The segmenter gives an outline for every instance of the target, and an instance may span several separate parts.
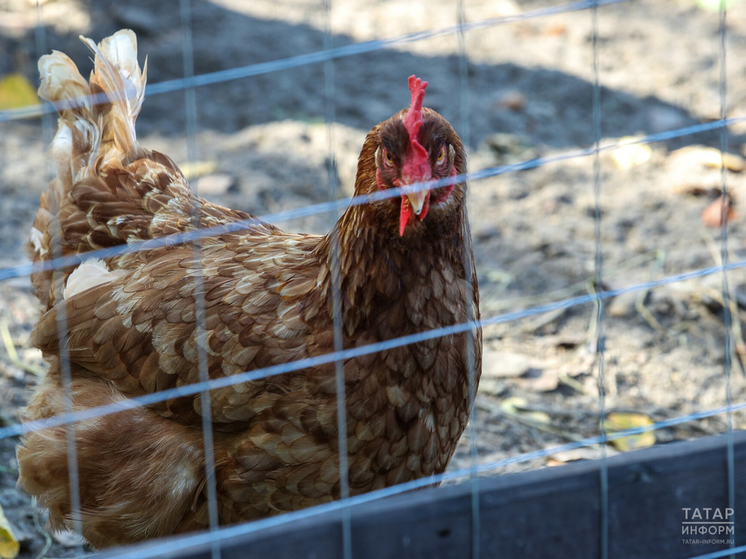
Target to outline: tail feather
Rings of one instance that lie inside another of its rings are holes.
[[[58,51],[52,53],[41,57],[38,64],[41,80],[38,95],[54,104],[60,116],[58,131],[52,143],[51,152],[61,186],[65,190],[69,189],[77,175],[88,166],[91,152],[98,151],[99,122],[91,98],[91,91],[89,85],[79,72],[77,67],[67,55]]]
[[[140,152],[135,131],[135,122],[143,102],[146,79],[146,66],[141,72],[137,59],[137,42],[135,34],[129,30],[121,30],[97,45],[90,39],[80,38],[95,54],[95,68],[90,77],[90,84],[83,78],[74,62],[66,54],[56,51],[40,58],[39,65],[41,81],[38,95],[54,104],[60,116],[59,129],[51,147],[59,176],[66,184],[68,176],[74,182],[92,174],[103,165],[118,162],[121,167],[139,156]]]
[[[184,176],[174,162],[165,155],[140,148],[136,140],[135,121],[142,105],[146,80],[146,65],[141,71],[137,61],[137,42],[133,31],[121,30],[97,45],[88,39],[82,39],[95,54],[94,69],[87,83],[71,59],[59,52],[43,57],[39,65],[41,76],[40,94],[55,104],[60,116],[58,131],[50,149],[58,174],[42,197],[27,247],[32,259],[37,262],[143,240],[195,229],[194,210],[200,208],[200,226],[208,227],[245,219],[250,215],[195,199]],[[104,280],[120,266],[125,267],[130,257],[109,257],[96,264],[83,265],[83,270],[73,278],[71,268],[34,273],[31,280],[44,311],[54,308],[57,301],[89,285],[92,277]],[[267,232],[273,229],[268,225],[257,225],[257,231]]]
[[[136,157],[139,151],[136,138],[135,121],[143,102],[146,81],[147,61],[141,72],[137,60],[137,38],[131,30],[122,30],[106,38],[97,45],[90,39],[80,37],[95,55],[95,68],[91,75],[90,81],[92,92],[105,92],[111,104],[104,123],[104,135],[101,142],[105,145],[100,162],[107,164],[111,158],[112,151],[118,151],[130,160]],[[113,149],[109,148],[109,144],[113,144]]]
[[[88,82],[80,73],[74,62],[64,53],[57,51],[41,57],[38,64],[40,75],[39,96],[53,103],[59,114],[58,129],[49,151],[58,175],[42,198],[27,247],[34,262],[53,258],[53,247],[61,248],[61,255],[77,252],[75,244],[68,239],[69,232],[62,231],[65,221],[80,222],[86,218],[75,205],[72,193],[74,185],[89,178],[95,178],[104,167],[122,168],[143,155],[144,151],[138,146],[135,131],[135,121],[142,105],[146,80],[146,65],[141,72],[137,59],[137,42],[135,34],[129,30],[121,30],[97,45],[88,38],[80,38],[95,54],[95,67]],[[49,307],[53,302],[58,284],[63,284],[70,270],[66,270],[59,279],[50,272],[36,273],[32,279],[43,307]]]
[[[79,72],[74,62],[65,54],[59,51],[54,51],[49,55],[44,55],[39,59],[38,66],[41,78],[41,82],[38,92],[40,97],[57,104],[61,117],[71,122],[75,113],[80,116],[84,116],[80,111],[73,108],[77,105],[87,113],[91,114],[91,93],[89,85]],[[64,101],[70,102],[71,106],[67,108],[62,107]]]

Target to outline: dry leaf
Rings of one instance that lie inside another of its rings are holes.
[[[14,559],[18,554],[20,549],[20,545],[14,534],[10,525],[0,505],[0,558],[5,559]]]
[[[507,415],[512,416],[527,424],[531,424],[535,425],[544,426],[550,425],[551,419],[547,413],[539,411],[528,411],[524,409],[527,405],[527,401],[519,397],[505,399],[500,405],[501,411]]]
[[[617,454],[617,451],[607,448],[603,450],[598,446],[594,446],[592,447],[582,447],[564,451],[562,451],[552,454],[550,458],[559,464],[581,460],[594,460],[601,459],[604,454],[608,457]]]
[[[696,0],[695,3],[701,8],[709,11],[718,12],[720,9],[721,1],[726,9],[736,4],[740,0]]]
[[[552,36],[560,36],[565,34],[566,30],[566,23],[556,22],[555,23],[551,23],[545,26],[542,31],[545,35]]]
[[[626,413],[614,412],[607,415],[605,424],[607,432],[610,434],[629,429],[651,425],[654,423],[652,419],[646,415],[638,413]],[[637,435],[633,435],[609,441],[616,449],[623,452],[651,446],[655,445],[656,439],[654,431],[648,431]]]
[[[722,196],[720,196],[703,210],[701,218],[705,226],[713,228],[718,228],[722,226],[723,208]],[[729,195],[726,199],[725,209],[727,222],[732,222],[737,219],[737,215],[734,209]]]
[[[20,74],[9,74],[0,79],[0,110],[19,108],[38,104],[39,100],[37,96],[34,88],[24,76]]]
[[[179,167],[186,178],[190,180],[199,177],[213,173],[217,168],[217,164],[213,161],[191,161],[179,164]]]
[[[652,149],[648,144],[638,143],[640,137],[621,137],[618,142],[620,147],[613,151],[612,156],[614,162],[620,169],[627,170],[640,165],[650,160],[652,153]]]
[[[723,166],[730,171],[735,172],[742,172],[746,166],[744,159],[737,155],[722,152],[715,148],[702,148],[702,164],[706,167],[719,169]]]
[[[712,147],[698,146],[687,146],[671,153],[670,157],[683,157],[692,162],[707,168],[712,168],[719,169],[723,164],[728,171],[736,172],[742,172],[746,167],[746,161],[738,155],[722,152],[718,149]]]

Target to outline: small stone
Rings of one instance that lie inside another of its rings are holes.
[[[530,368],[526,375],[528,378],[524,381],[528,389],[537,392],[550,392],[557,389],[559,382],[559,374],[557,368],[550,368],[542,369]]]
[[[639,293],[637,292],[627,292],[614,297],[608,305],[606,309],[606,314],[611,317],[618,318],[628,317],[634,315],[636,311],[636,303]]]
[[[527,373],[530,368],[530,358],[524,355],[505,352],[497,352],[485,350],[483,357],[483,367],[482,373],[483,377],[504,378],[514,378],[519,377]]]
[[[498,397],[505,393],[507,389],[507,385],[496,378],[485,378],[483,374],[478,387],[478,392],[490,395],[491,396]]]
[[[539,156],[539,152],[529,139],[515,134],[498,133],[485,138],[484,142],[486,146],[493,154],[500,164],[511,164],[533,159]]]
[[[515,112],[520,112],[525,108],[527,99],[524,94],[518,90],[510,90],[500,96],[497,101],[497,106],[500,108],[509,110]]]
[[[586,341],[586,333],[570,333],[568,332],[555,335],[544,336],[539,340],[543,345],[556,347],[564,349],[574,349]]]
[[[195,185],[197,189],[197,193],[201,196],[220,195],[226,194],[234,186],[235,182],[234,177],[228,174],[222,173],[204,175],[195,181]]]

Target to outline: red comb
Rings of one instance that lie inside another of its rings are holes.
[[[412,97],[410,108],[404,120],[404,124],[409,136],[409,143],[404,164],[402,168],[402,176],[408,184],[429,180],[431,178],[427,152],[418,140],[418,133],[423,123],[422,116],[422,105],[427,84],[412,74],[408,81]]]
[[[408,132],[411,140],[416,140],[420,128],[422,124],[422,105],[428,82],[424,82],[419,78],[413,75],[408,78],[409,89],[412,95],[410,109],[404,121],[404,125]]]

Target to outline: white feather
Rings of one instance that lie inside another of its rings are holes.
[[[119,276],[119,273],[109,271],[108,267],[103,260],[94,258],[86,261],[79,265],[71,274],[68,279],[63,295],[66,300],[84,291],[102,284],[111,282]]]
[[[59,119],[59,125],[58,130],[52,142],[51,149],[52,158],[56,169],[57,175],[65,186],[69,187],[72,183],[71,159],[72,155],[73,143],[71,130],[64,119]]]
[[[30,236],[30,241],[35,251],[38,255],[38,257],[43,259],[49,251],[45,247],[44,238],[44,234],[39,230],[35,228],[32,228]]]

